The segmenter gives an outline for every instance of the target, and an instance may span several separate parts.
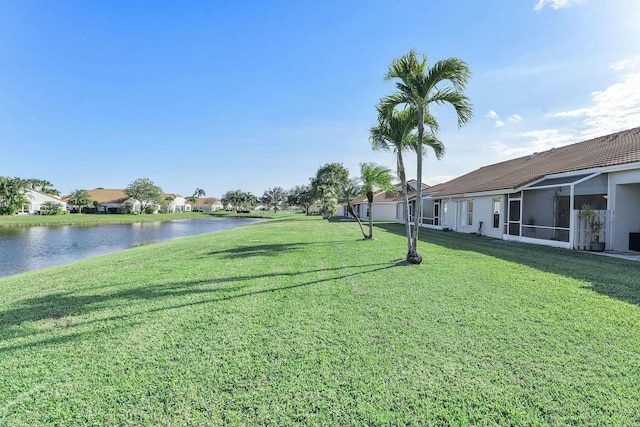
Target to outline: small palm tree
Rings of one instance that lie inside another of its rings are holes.
[[[365,233],[361,222],[358,216],[353,209],[350,201],[362,193],[362,189],[356,180],[350,180],[342,189],[342,193],[341,195],[344,200],[346,200],[347,206],[347,212],[355,218],[359,226],[362,233],[364,239],[367,239],[367,235]]]
[[[379,190],[384,191],[389,191],[393,190],[391,171],[385,167],[377,165],[373,163],[361,163],[360,168],[361,174],[360,178],[362,185],[362,194],[366,195],[368,203],[368,214],[369,232],[368,239],[373,239],[373,204],[374,192]]]
[[[450,58],[436,62],[430,69],[427,65],[426,55],[419,59],[415,51],[411,50],[408,54],[393,60],[385,76],[385,80],[399,79],[396,83],[397,92],[384,100],[385,109],[392,108],[402,105],[416,109],[418,113],[417,153],[422,154],[425,135],[425,118],[430,118],[429,107],[434,104],[451,104],[456,111],[459,128],[471,120],[472,112],[470,101],[464,93],[464,89],[471,74],[469,68],[465,62],[456,58]],[[408,257],[407,262],[420,264],[423,258],[417,253],[417,243],[420,219],[422,215],[422,155],[417,155],[417,192],[416,215],[411,252]],[[431,119],[430,127],[433,131],[437,130],[435,119]]]
[[[91,198],[87,190],[82,189],[78,189],[73,191],[67,201],[72,205],[78,206],[78,213],[82,213],[82,207],[91,203]]]
[[[197,187],[192,196],[186,198],[186,200],[190,201],[191,203],[196,204],[199,198],[204,197],[206,196],[206,192],[202,189]]]

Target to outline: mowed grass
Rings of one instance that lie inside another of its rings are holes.
[[[355,223],[325,221],[300,215],[211,234],[154,244],[0,280],[0,425],[15,426],[97,426],[302,425],[335,426],[439,425],[640,425],[640,264],[591,254],[493,240],[474,236],[423,230],[419,249],[426,262],[420,266],[404,266],[405,244],[402,225],[382,224],[374,230],[375,241],[363,241]]]
[[[190,213],[175,213],[132,215],[118,214],[77,214],[55,215],[14,215],[10,216],[0,215],[0,227],[22,227],[35,226],[64,225],[87,225],[102,224],[123,223],[144,222],[183,219],[199,218],[210,214],[204,213],[188,212]]]

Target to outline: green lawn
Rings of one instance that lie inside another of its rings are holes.
[[[0,215],[0,227],[18,227],[40,225],[88,225],[99,224],[140,222],[181,219],[196,218],[209,214],[203,213],[170,213],[168,214],[153,214],[135,215],[113,214],[77,214],[55,215],[18,215],[8,216]]]
[[[640,425],[640,263],[563,250],[492,240],[475,236],[424,230],[419,248],[426,261],[422,266],[404,266],[405,244],[402,225],[382,224],[374,230],[375,241],[364,241],[355,223],[291,215],[227,231],[133,248],[117,253],[0,279],[0,426],[63,426],[334,425],[461,425]]]

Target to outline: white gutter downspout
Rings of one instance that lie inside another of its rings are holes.
[[[574,184],[570,184],[570,222],[569,226],[570,230],[570,249],[574,249],[576,240],[576,227],[574,215]]]

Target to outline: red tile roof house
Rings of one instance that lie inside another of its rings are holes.
[[[586,221],[580,217],[580,208],[585,204],[593,205],[604,226],[600,233],[600,241],[605,243],[606,250],[626,252],[631,250],[640,251],[640,155],[640,131],[639,127],[484,167],[452,180],[429,188],[423,195],[423,227],[470,233],[478,233],[495,238],[533,243],[565,248],[588,249],[590,240]]]

